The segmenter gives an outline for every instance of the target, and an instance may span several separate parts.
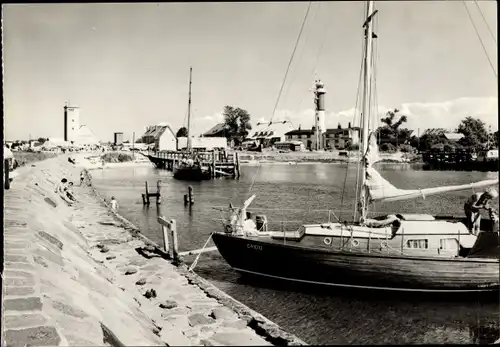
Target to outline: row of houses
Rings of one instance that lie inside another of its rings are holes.
[[[301,143],[300,148],[307,149],[312,149],[316,147],[315,127],[308,129],[294,128],[293,124],[289,121],[264,122],[258,123],[255,128],[243,142],[242,147],[279,147],[284,143],[290,144],[294,143],[297,144]],[[141,137],[138,142],[148,145],[150,149],[159,150],[181,150],[187,148],[187,137],[181,137],[177,138],[175,133],[168,124],[158,124],[147,128],[145,133]],[[342,128],[340,124],[335,129],[328,129],[321,135],[320,139],[322,142],[320,148],[331,149],[345,149],[349,144],[354,145],[359,143],[360,134],[358,127],[351,127],[350,122],[347,128]],[[201,136],[191,138],[191,145],[193,149],[204,150],[211,150],[215,148],[228,148],[228,143],[226,137],[226,129],[223,122],[211,128]]]
[[[257,123],[256,127],[244,141],[243,146],[255,145],[265,147],[275,146],[284,142],[294,143],[301,142],[305,149],[310,149],[315,148],[316,143],[315,132],[315,128],[307,129],[295,128],[289,120],[272,122]],[[352,127],[350,122],[347,128],[343,128],[339,123],[337,128],[328,129],[321,135],[321,148],[330,149],[344,149],[350,144],[354,145],[359,143],[360,135],[360,131],[359,127]],[[225,131],[224,122],[215,126],[202,135],[205,137],[225,137]]]
[[[339,122],[337,128],[326,129],[326,131],[322,133],[320,139],[322,142],[319,148],[330,149],[345,149],[350,145],[355,145],[359,144],[360,138],[360,131],[359,127],[352,127],[350,122],[347,128],[343,128]],[[286,141],[299,141],[303,143],[305,148],[308,149],[316,148],[315,128],[307,129],[301,129],[299,126],[299,129],[290,131],[284,134]]]
[[[182,150],[187,148],[187,137],[176,137],[176,133],[172,130],[170,126],[165,124],[158,124],[147,128],[145,132],[138,141],[143,144],[147,144],[150,150],[169,151]],[[224,137],[191,137],[191,149],[199,150],[227,149],[227,139]]]

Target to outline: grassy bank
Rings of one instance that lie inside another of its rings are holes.
[[[52,158],[58,155],[58,153],[50,152],[13,152],[14,157],[17,162],[19,166],[24,166],[24,165],[32,163],[37,162],[50,158]]]

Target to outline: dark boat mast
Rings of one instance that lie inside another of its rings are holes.
[[[188,113],[187,118],[188,116],[187,125],[187,144],[186,144],[188,152],[189,151],[191,151],[191,147],[190,130],[190,126],[191,106],[191,94],[192,74],[192,67],[190,67],[189,86],[189,90],[188,109]]]

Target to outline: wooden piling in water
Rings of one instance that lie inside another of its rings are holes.
[[[212,159],[212,178],[215,178],[216,176],[216,152],[214,149]]]
[[[157,183],[157,192],[156,201],[157,205],[160,204],[161,204],[161,180],[158,180]]]
[[[185,194],[184,197],[184,204],[187,205],[192,205],[194,202],[193,193],[193,189],[191,185],[189,185],[188,188],[188,194]]]
[[[4,159],[4,189],[6,190],[10,189],[10,183],[9,172],[10,166],[9,159]]]
[[[235,170],[237,174],[238,179],[240,176],[240,166],[239,153],[235,153],[235,157],[236,161],[235,166]]]
[[[161,180],[157,180],[157,192],[155,193],[149,193],[148,181],[145,181],[145,194],[142,194],[143,204],[149,206],[150,202],[150,198],[152,197],[156,198],[156,204],[160,204],[161,202]]]
[[[149,195],[148,187],[148,183],[149,182],[145,181],[145,201],[148,206],[150,204]]]

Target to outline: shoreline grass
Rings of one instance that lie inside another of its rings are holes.
[[[59,154],[60,153],[48,152],[24,152],[18,151],[20,152],[13,152],[14,157],[19,167],[29,164],[42,161],[46,159],[52,158],[58,156]]]

